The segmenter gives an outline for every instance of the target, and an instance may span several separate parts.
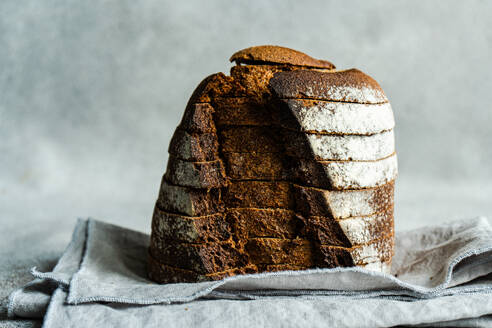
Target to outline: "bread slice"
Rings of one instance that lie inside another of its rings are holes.
[[[293,208],[294,203],[289,182],[283,181],[233,181],[224,191],[223,199],[227,207],[262,208],[272,208],[289,209]]]
[[[275,130],[264,127],[235,127],[233,128],[225,129],[219,132],[221,151],[225,153],[238,152],[253,152],[268,153],[281,151],[281,147],[279,137]]]
[[[211,133],[194,133],[186,132],[185,130],[177,129],[174,134],[169,145],[168,152],[175,157],[187,161],[199,162],[210,161],[214,161],[219,159],[218,152],[219,145],[217,135],[215,132]]]
[[[311,244],[308,240],[300,239],[289,239],[267,238],[252,238],[248,240],[245,248],[250,257],[250,261],[255,264],[286,264],[303,267],[308,267],[313,265],[313,257]]]
[[[390,260],[393,254],[394,235],[391,233],[374,240],[369,243],[348,248],[346,247],[326,245],[319,245],[315,250],[319,253],[316,257],[319,265],[322,267],[326,267],[330,268],[334,267],[363,266],[373,263],[377,263],[386,262]]]
[[[268,209],[246,208],[229,208],[227,211],[227,220],[231,228],[234,237],[240,244],[250,238],[263,237],[268,237],[292,239],[299,235],[303,223],[294,211],[281,209]]]
[[[281,99],[312,99],[343,102],[376,104],[389,102],[382,89],[376,81],[356,68],[347,70],[339,71],[324,72],[313,70],[299,70],[279,72],[270,80],[269,85],[277,97]]]
[[[245,266],[248,264],[248,256],[239,250],[232,241],[219,242],[215,243],[203,243],[195,244],[172,242],[164,242],[155,238],[151,238],[150,252],[152,257],[164,264],[170,266],[193,271],[202,274],[206,274],[215,273]]]
[[[222,97],[242,97],[246,96],[247,92],[233,77],[220,73],[216,73],[206,77],[206,78],[201,81],[192,94],[187,104],[186,109],[199,103],[211,103],[214,99]]]
[[[332,190],[356,189],[371,188],[383,185],[395,179],[397,175],[397,161],[396,152],[390,156],[376,161],[314,161],[298,159],[296,174],[299,184]]]
[[[173,267],[162,263],[158,261],[150,255],[148,257],[148,273],[150,279],[159,283],[175,283],[198,282],[214,280],[220,280],[226,277],[233,276],[241,274],[254,273],[258,271],[255,265],[250,264],[240,268],[235,268],[209,274],[205,274],[199,273],[189,270]]]
[[[306,217],[313,216],[318,216],[339,219],[354,217],[358,217],[369,216],[375,213],[379,213],[392,206],[394,202],[394,180],[381,186],[366,189],[335,191],[337,190],[327,190],[294,184],[293,187],[293,192],[296,203],[296,211]]]
[[[306,99],[286,99],[281,101],[274,117],[279,125],[284,128],[299,131],[311,133],[334,134],[346,134],[369,135],[394,129],[395,123],[392,108],[390,103],[375,104],[363,104],[343,102],[325,101]]]
[[[265,45],[261,46],[257,46],[246,48],[235,53],[231,56],[230,61],[234,62],[240,66],[240,64],[277,64],[322,69],[335,69],[335,65],[328,61],[316,59],[302,52],[283,47],[270,45]]]
[[[392,130],[370,135],[340,135],[310,134],[288,131],[283,131],[286,153],[292,156],[312,160],[312,159],[322,161],[328,160],[365,161],[369,161],[378,160],[389,156],[395,152],[395,138]]]
[[[154,211],[152,222],[152,238],[160,241],[164,243],[169,242],[192,243],[200,243],[224,241],[231,239],[231,229],[225,217],[225,213],[218,213],[205,216],[192,217],[166,212],[156,207]]]
[[[291,174],[290,160],[282,153],[223,153],[223,157],[226,168],[226,172],[231,179],[242,180],[288,180]]]
[[[175,185],[196,188],[217,188],[225,186],[227,183],[227,177],[221,160],[198,162],[190,162],[179,159],[172,155],[169,156],[167,168],[165,175],[166,180]]]
[[[187,106],[180,124],[178,128],[179,129],[192,133],[216,133],[216,128],[213,116],[214,108],[208,103],[192,103]]]
[[[224,204],[222,200],[222,196],[221,189],[217,188],[203,189],[198,189],[174,185],[167,182],[165,178],[163,178],[158,199],[156,203],[156,207],[165,211],[176,213],[179,213],[190,216],[204,216],[224,211]]]
[[[238,97],[234,98],[218,98],[214,100],[215,116],[215,123],[217,127],[238,126],[268,126],[272,124],[271,112],[266,108],[266,104],[259,103],[250,97]]]
[[[346,247],[351,247],[368,243],[373,240],[394,232],[393,219],[393,207],[389,207],[382,212],[367,216],[351,217],[337,220],[327,217],[312,216],[308,217],[299,216],[304,220],[305,228],[305,235],[311,240],[317,241],[318,243],[323,244]]]

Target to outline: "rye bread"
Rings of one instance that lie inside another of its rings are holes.
[[[317,264],[318,266],[331,268],[336,267],[346,267],[360,265],[365,265],[376,262],[385,262],[390,260],[393,254],[394,235],[390,233],[372,241],[370,243],[354,246],[349,248],[347,247],[327,245],[318,245],[315,249]]]
[[[255,208],[270,208],[291,209],[294,205],[294,200],[292,196],[290,183],[285,181],[233,181],[224,192],[223,196],[224,202],[228,208],[232,207]]]
[[[269,85],[275,95],[281,99],[296,99],[301,98],[344,102],[376,104],[389,102],[382,89],[374,79],[357,69],[350,69],[341,71],[324,72],[313,70],[299,70],[279,72],[270,80]]]
[[[174,267],[161,263],[149,255],[148,258],[148,274],[150,279],[159,283],[181,283],[220,280],[226,277],[242,274],[254,273],[258,271],[257,267],[251,264],[244,267],[231,269],[210,274],[205,274],[199,273],[189,270]]]
[[[289,158],[282,153],[223,153],[223,158],[226,168],[227,175],[232,179],[241,180],[288,180],[291,175],[291,167]]]
[[[182,120],[178,128],[185,131],[193,133],[216,133],[216,128],[213,116],[214,108],[208,103],[193,103],[186,107]]]
[[[369,135],[342,135],[320,134],[308,134],[301,132],[297,132],[285,130],[283,132],[285,143],[285,153],[291,156],[310,160],[325,161],[339,160],[352,161],[373,161],[388,157],[395,152],[395,138],[392,130]]]
[[[227,183],[227,178],[222,161],[220,160],[200,162],[190,162],[179,159],[172,155],[169,156],[167,168],[165,175],[166,180],[175,185],[194,188],[219,188],[225,186]]]
[[[187,104],[185,111],[187,111],[189,107],[194,106],[199,103],[211,103],[215,99],[221,97],[242,97],[246,96],[246,91],[233,77],[220,73],[216,73],[206,77],[206,78],[201,81],[192,94]]]
[[[298,236],[303,226],[302,220],[298,217],[294,211],[281,209],[267,209],[245,208],[229,208],[227,211],[227,221],[232,231],[233,237],[238,243],[242,243],[250,238],[264,237],[292,239]]]
[[[151,256],[160,262],[169,266],[194,271],[198,273],[205,274],[215,273],[245,266],[249,263],[247,255],[237,248],[234,242],[230,241],[211,243],[201,243],[197,244],[185,243],[179,243],[178,241],[168,242],[158,239],[155,234],[151,237],[150,252]]]
[[[257,127],[241,126],[239,127],[229,128],[219,131],[220,146],[222,153],[239,152],[252,152],[267,153],[278,152],[282,150],[281,143],[277,130],[266,127]]]
[[[316,59],[307,55],[305,53],[284,47],[269,45],[265,45],[261,46],[256,46],[247,48],[234,53],[229,60],[238,64],[267,64],[272,63],[279,64],[283,64],[291,66],[296,66],[325,69],[335,69],[335,67],[330,61]]]
[[[307,99],[282,99],[276,103],[274,122],[283,128],[302,132],[322,134],[344,134],[369,135],[394,129],[395,123],[392,108],[389,103],[375,104],[363,104],[333,101],[326,101]]]
[[[200,189],[179,186],[171,184],[163,177],[161,185],[158,199],[156,203],[156,207],[165,211],[182,214],[190,216],[203,216],[225,211],[224,210],[225,208],[222,199],[222,191],[220,188]]]
[[[224,241],[231,239],[231,228],[224,213],[219,213],[203,216],[193,217],[167,212],[156,207],[154,211],[152,222],[152,237],[163,242],[198,243],[206,243]]]
[[[393,185],[390,181],[396,176],[396,158],[387,157],[387,144],[376,144],[377,134],[391,134],[394,125],[391,108],[378,84],[362,72],[355,70],[334,72],[334,66],[327,62],[318,67],[307,64],[309,60],[293,51],[269,47],[247,49],[232,57],[239,65],[232,68],[230,77],[220,73],[207,77],[196,89],[189,101],[179,128],[170,148],[171,155],[154,216],[150,250],[149,268],[152,279],[162,282],[187,282],[219,279],[230,275],[265,271],[292,270],[339,265],[356,265],[387,272],[391,261],[392,244],[388,238],[371,239],[387,233],[393,235],[392,212],[379,213],[393,204]],[[212,140],[215,135],[218,139],[218,149]],[[358,142],[359,151],[354,151],[353,144]]]
[[[381,186],[395,179],[397,175],[397,161],[396,152],[388,157],[374,161],[317,161],[313,160],[297,159],[296,170],[296,180],[299,184],[331,190],[359,189],[370,188]]]
[[[365,189],[336,191],[303,186],[295,184],[293,186],[293,193],[295,200],[295,205],[296,211],[307,217],[310,216],[318,216],[339,219],[354,217],[369,216],[383,211],[387,208],[392,207],[394,203],[394,182],[392,181],[384,185],[378,187]]]
[[[215,115],[214,113],[215,120],[215,124],[217,127],[238,126],[270,126],[272,122],[271,114],[268,107],[265,104],[261,103],[250,97],[237,97],[233,98],[218,98],[214,100]]]
[[[217,135],[215,132],[209,133],[198,133],[188,132],[177,128],[169,144],[168,152],[175,157],[187,161],[198,162],[211,161],[215,161],[219,159],[218,151],[219,145]]]
[[[385,235],[392,233],[394,229],[393,224],[393,207],[389,207],[382,212],[374,214],[369,216],[353,217],[337,220],[328,217],[312,216],[307,217],[299,216],[304,222],[304,230],[302,234],[306,237],[320,244],[324,244],[345,247],[351,247],[368,243],[373,239],[377,239]]]
[[[303,267],[309,267],[314,265],[311,243],[307,240],[301,239],[289,239],[267,238],[250,238],[246,244],[245,248],[249,256],[252,263],[257,264],[286,264]]]

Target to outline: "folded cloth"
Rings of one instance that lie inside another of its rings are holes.
[[[389,327],[398,325],[435,326],[463,326],[490,327],[492,323],[492,228],[484,217],[454,222],[444,225],[397,233],[391,276],[358,268],[318,269],[257,274],[231,277],[218,281],[159,285],[149,280],[145,271],[149,239],[147,235],[91,219],[78,221],[72,240],[52,272],[44,273],[32,270],[35,280],[10,295],[9,316],[45,317],[44,327],[154,326],[187,327],[229,326],[244,327],[258,326],[271,327],[323,326],[352,327]]]

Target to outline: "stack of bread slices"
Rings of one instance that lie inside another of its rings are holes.
[[[384,272],[389,271],[393,249],[393,190],[397,169],[393,130],[394,122],[391,106],[379,85],[370,77],[355,69],[339,71],[329,62],[315,59],[297,51],[276,46],[260,46],[239,51],[230,59],[237,63],[231,70],[231,77],[220,73],[209,76],[199,85],[188,102],[183,118],[170,143],[168,164],[153,215],[151,242],[149,250],[149,276],[160,283],[214,280],[237,274],[274,271],[353,266]]]

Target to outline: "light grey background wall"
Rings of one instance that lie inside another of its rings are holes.
[[[0,3],[0,193],[2,224],[14,230],[24,222],[42,223],[56,221],[59,226],[72,226],[74,217],[89,215],[148,231],[152,209],[167,159],[167,145],[191,92],[204,76],[229,69],[228,57],[235,51],[252,45],[277,44],[298,49],[316,57],[331,60],[340,68],[358,67],[378,80],[391,100],[397,120],[397,143],[400,162],[400,177],[397,194],[397,226],[405,228],[424,223],[426,218],[481,214],[489,209],[492,156],[491,108],[492,100],[492,2],[488,1],[230,1],[138,1],[128,0],[100,1],[4,1]],[[52,234],[67,232],[48,226]]]

